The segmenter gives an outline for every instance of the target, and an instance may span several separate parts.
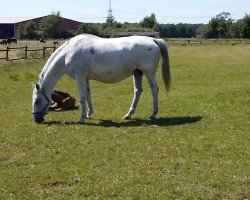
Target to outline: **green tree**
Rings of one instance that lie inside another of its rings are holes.
[[[41,25],[40,25],[42,30],[43,30],[45,37],[50,38],[56,38],[60,37],[59,25],[61,21],[61,18],[59,10],[57,13],[52,12],[52,14],[46,17],[41,21]]]
[[[204,38],[206,33],[208,32],[208,24],[201,24],[197,27],[196,32],[196,37],[199,38]]]
[[[111,22],[113,23],[108,23],[102,24],[101,29],[102,36],[107,37],[117,37],[119,31],[121,31],[123,27],[123,24],[120,23],[116,21]]]
[[[156,17],[156,16],[153,12],[150,16],[146,16],[140,23],[143,28],[147,28],[152,29],[156,28],[156,27],[158,23]]]
[[[102,34],[100,28],[100,24],[99,26],[94,24],[82,23],[79,27],[77,31],[76,30],[76,34],[80,34],[84,33],[89,34],[100,36],[102,36]]]
[[[230,29],[233,23],[233,21],[231,18],[231,14],[227,12],[224,12],[217,15],[217,16],[211,19],[208,25],[208,30],[205,34],[205,37],[208,38],[226,38],[230,37]]]
[[[186,35],[186,25],[182,23],[180,23],[176,25],[178,36],[179,37],[186,37],[187,33]]]
[[[240,36],[243,38],[250,38],[250,14],[248,15],[246,14],[244,18],[240,20],[239,19],[239,24],[241,25],[239,25],[241,28],[240,32]]]
[[[242,20],[238,20],[237,22],[234,22],[230,28],[230,32],[229,33],[231,38],[241,38],[241,28],[242,30],[240,21]]]
[[[158,24],[155,30],[159,32],[161,37],[167,38],[170,37],[174,38],[181,37],[188,38],[192,37],[196,37],[197,33],[197,30],[200,25],[201,27],[201,24],[186,24],[180,23],[176,25],[174,24]]]
[[[116,22],[114,17],[111,15],[109,15],[106,20],[106,24],[109,24],[110,25]]]
[[[34,21],[30,20],[30,21],[24,24],[19,26],[17,30],[17,34],[18,38],[23,39],[37,39],[39,36],[37,28],[37,24]]]

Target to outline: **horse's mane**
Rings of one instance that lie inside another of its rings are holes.
[[[53,52],[53,53],[48,60],[42,70],[40,74],[39,75],[39,82],[43,82],[41,81],[45,78],[44,77],[48,70],[51,64],[54,60],[55,58],[61,51],[67,44],[68,46],[68,42],[70,41],[66,41],[65,43],[61,45],[58,49],[57,48],[55,52]]]
[[[76,39],[80,37],[81,38],[99,38],[99,37],[94,35],[88,34],[81,34],[79,35],[69,39],[63,44],[51,55],[41,72],[39,76],[40,83],[42,81],[49,68],[51,64],[54,60],[56,56],[60,53],[63,48],[69,44],[71,40]]]

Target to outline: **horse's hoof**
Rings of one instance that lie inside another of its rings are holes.
[[[156,117],[154,116],[150,116],[149,119],[152,120],[156,120]]]
[[[83,120],[79,120],[78,119],[77,124],[84,125],[85,124]]]
[[[131,116],[130,115],[126,115],[122,118],[125,120],[130,120],[131,118]]]

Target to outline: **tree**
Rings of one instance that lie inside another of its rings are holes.
[[[200,25],[201,27],[201,24],[186,24],[186,36],[185,37],[191,38],[192,37],[196,37],[197,35],[197,30]]]
[[[109,14],[106,20],[106,24],[110,24],[108,25],[115,23],[116,22],[114,16],[113,18],[112,14]]]
[[[76,30],[76,34],[86,33],[89,34],[100,36],[102,36],[102,34],[99,28],[100,26],[98,28],[98,25],[85,23],[82,23],[79,27],[77,31]]]
[[[240,28],[241,26],[240,36],[243,38],[250,38],[250,14],[248,15],[246,14],[244,18],[240,20],[239,19]]]
[[[196,37],[200,38],[204,38],[206,33],[208,32],[208,24],[201,24],[197,27],[196,32]]]
[[[37,29],[37,25],[34,21],[30,20],[30,21],[24,24],[19,26],[17,30],[17,36],[21,39],[37,39],[39,36]]]
[[[231,38],[241,38],[241,28],[242,30],[240,21],[242,20],[238,20],[237,22],[234,22],[230,28],[229,33]]]
[[[153,12],[149,17],[147,15],[140,23],[143,28],[145,28],[154,29],[157,25],[157,21],[156,16]]]
[[[177,33],[178,33],[178,37],[186,37],[186,28],[185,24],[181,23],[180,23],[176,25]]]
[[[48,16],[43,19],[40,26],[44,33],[45,37],[52,38],[56,38],[60,37],[59,25],[61,21],[61,18],[59,10],[57,13],[52,12],[52,14]]]
[[[155,30],[159,32],[161,37],[165,37],[166,38],[170,37],[174,38],[181,37],[189,38],[192,37],[196,37],[197,33],[197,30],[200,25],[201,27],[201,24],[186,24],[180,23],[176,25],[174,24],[158,24],[155,29]]]
[[[233,23],[233,21],[231,18],[231,14],[227,12],[223,12],[219,14],[216,17],[212,18],[208,25],[208,30],[205,34],[205,37],[208,38],[226,38],[230,37],[229,31]]]
[[[178,37],[178,34],[176,25],[172,24],[169,24],[167,25],[169,37]]]

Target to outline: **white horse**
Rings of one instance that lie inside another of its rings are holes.
[[[149,118],[154,119],[158,111],[158,88],[155,75],[160,57],[162,56],[162,76],[165,87],[168,91],[170,87],[170,70],[168,52],[163,40],[140,36],[135,36],[120,38],[106,39],[91,35],[84,34],[74,37],[67,41],[54,52],[48,60],[40,74],[40,78],[38,84],[33,84],[32,111],[34,121],[40,123],[44,121],[44,117],[47,112],[51,102],[51,94],[55,85],[62,76],[66,73],[71,77],[75,79],[77,83],[81,106],[81,116],[78,122],[83,124],[86,118],[90,118],[93,113],[93,109],[90,92],[89,80],[94,80],[106,83],[113,83],[118,82],[132,75],[134,82],[134,97],[130,109],[123,119],[130,119],[135,110],[142,91],[142,78],[144,74],[149,82],[153,98],[153,110]],[[87,112],[86,105],[89,107]]]

